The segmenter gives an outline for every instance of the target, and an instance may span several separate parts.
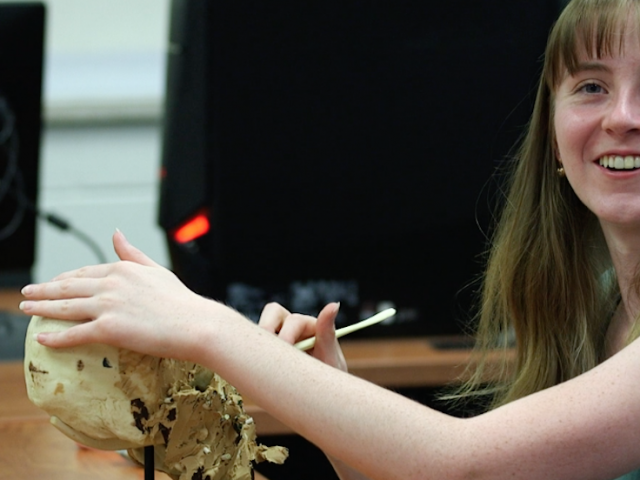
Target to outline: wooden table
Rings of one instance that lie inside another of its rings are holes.
[[[48,416],[41,414],[32,417],[0,418],[0,480],[30,480],[35,478],[53,480],[144,480],[144,469],[116,452],[81,448],[53,427],[49,422]],[[171,480],[167,474],[155,471],[155,480]],[[256,471],[254,480],[268,480]]]
[[[0,289],[0,310],[4,310],[18,312],[20,311],[18,307],[19,304],[24,298],[18,290],[12,290]]]
[[[116,452],[107,452],[80,448],[48,423],[48,418],[40,417],[0,420],[0,479],[24,480],[38,478],[50,480],[135,480],[143,480],[144,470]],[[169,476],[157,471],[154,477],[158,480],[169,480]]]

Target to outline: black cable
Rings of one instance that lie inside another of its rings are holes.
[[[71,225],[70,222],[57,215],[40,210],[26,194],[24,188],[24,180],[18,162],[19,143],[15,125],[15,117],[6,99],[0,94],[0,150],[4,155],[7,161],[5,172],[0,177],[0,206],[7,195],[11,195],[16,202],[16,207],[12,217],[6,225],[0,227],[0,241],[10,237],[17,231],[23,220],[27,210],[32,212],[36,217],[45,221],[51,225],[74,236],[89,247],[100,263],[108,263],[105,254],[96,242],[87,234]]]
[[[74,236],[88,247],[94,254],[97,258],[99,263],[107,263],[107,258],[100,246],[89,235],[73,226],[69,221],[58,215],[38,209],[32,201],[25,196],[22,190],[11,189],[9,193],[15,198],[20,205],[9,224],[0,231],[0,241],[6,238],[2,232],[10,225],[17,224],[15,230],[24,216],[25,210],[31,211],[37,218],[46,222],[59,230],[64,231]],[[18,185],[22,186],[22,180],[20,180]]]
[[[107,259],[103,251],[97,243],[88,235],[84,232],[74,227],[69,221],[58,215],[38,209],[32,201],[25,197],[23,193],[18,193],[17,197],[22,199],[17,201],[24,203],[25,208],[33,212],[37,218],[46,222],[57,229],[68,233],[74,236],[87,246],[94,253],[97,258],[99,263],[107,263]]]
[[[98,244],[88,235],[82,231],[74,227],[66,220],[54,214],[41,211],[42,210],[36,210],[37,217],[47,222],[51,225],[74,236],[90,248],[97,258],[99,263],[107,263],[107,259],[104,253]]]

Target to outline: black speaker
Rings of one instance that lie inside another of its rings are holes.
[[[223,300],[256,319],[264,302],[275,300],[296,311],[314,314],[328,301],[341,301],[340,324],[351,323],[384,306],[393,305],[399,310],[393,322],[368,330],[361,335],[428,335],[460,333],[473,307],[474,280],[481,271],[497,188],[492,176],[518,139],[528,119],[547,35],[559,9],[558,1],[500,0],[485,2],[450,0],[446,2],[327,0],[321,2],[197,0],[173,0],[172,9],[159,220],[166,233],[174,270],[193,290]]]
[[[31,281],[31,271],[35,257],[35,235],[36,225],[35,206],[37,201],[41,123],[42,80],[45,16],[45,9],[43,3],[23,2],[19,3],[0,3],[0,94],[0,287],[19,287]]]

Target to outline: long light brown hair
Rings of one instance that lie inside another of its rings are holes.
[[[563,11],[550,34],[533,114],[520,146],[509,166],[511,170],[502,211],[493,237],[483,284],[476,331],[478,364],[454,398],[490,398],[488,406],[495,407],[572,378],[594,367],[604,359],[605,333],[620,293],[598,219],[579,200],[566,180],[558,175],[559,164],[555,154],[554,109],[554,92],[565,74],[575,73],[581,53],[597,58],[619,53],[628,18],[635,19],[640,31],[640,0],[573,0]],[[499,371],[499,381],[486,387],[487,353],[503,348],[505,355]],[[509,334],[515,336],[516,355],[514,360],[507,355]]]

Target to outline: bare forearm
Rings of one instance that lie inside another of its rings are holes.
[[[327,365],[299,351],[249,322],[215,314],[210,328],[200,336],[200,343],[207,346],[199,353],[201,362],[215,370],[273,415],[318,446],[327,454],[371,479],[460,479],[613,478],[638,467],[637,452],[634,448],[640,438],[630,426],[640,409],[635,401],[638,379],[630,373],[629,366],[637,364],[640,342],[589,373],[471,420],[450,417]],[[614,455],[617,462],[606,461]]]

